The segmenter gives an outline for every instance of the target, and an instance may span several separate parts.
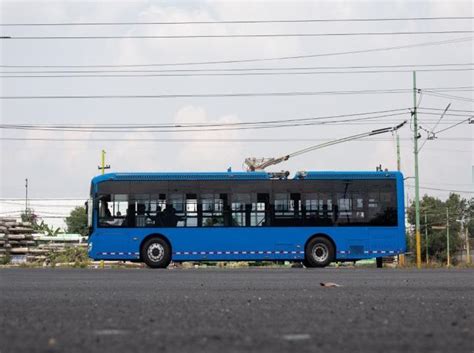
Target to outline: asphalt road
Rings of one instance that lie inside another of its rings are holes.
[[[35,352],[294,352],[474,352],[474,270],[468,270],[318,269],[253,269],[95,270],[25,269],[0,269],[0,353]],[[343,286],[333,288],[321,287],[320,282],[335,282]]]

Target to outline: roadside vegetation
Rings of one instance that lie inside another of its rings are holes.
[[[458,260],[455,255],[466,249],[466,237],[469,236],[469,242],[471,249],[474,242],[473,234],[474,230],[474,220],[473,216],[474,208],[474,198],[468,199],[461,198],[458,194],[453,193],[444,201],[426,194],[420,201],[420,214],[421,252],[423,263],[433,266],[440,265],[445,265],[447,260],[447,235],[449,231],[449,252],[452,264],[456,265]],[[409,224],[413,227],[409,230],[408,239],[408,251],[413,254],[415,253],[414,227],[415,223],[415,206],[413,201],[407,211]]]

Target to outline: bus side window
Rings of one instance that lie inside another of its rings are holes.
[[[252,213],[251,226],[269,226],[271,217],[270,214],[270,195],[265,193],[258,193],[256,202],[252,202]]]
[[[99,197],[99,227],[119,227],[123,225],[124,219],[124,215],[126,210],[128,206],[128,195],[122,194],[114,194],[110,195],[103,195]]]
[[[305,217],[304,224],[310,226],[331,226],[333,223],[333,218],[334,212],[333,207],[332,194],[325,192],[321,192],[319,193],[308,193],[303,195],[304,199],[305,212]]]
[[[301,195],[298,193],[274,193],[274,216],[272,225],[277,226],[297,226],[301,225],[301,211],[302,207],[301,202]]]
[[[162,193],[157,195],[152,195],[152,200],[150,204],[149,214],[150,224],[149,226],[154,227],[165,227],[164,220],[164,211],[166,207],[166,194]]]
[[[227,198],[227,194],[202,194],[200,198],[200,216],[202,219],[200,222],[203,227],[209,227],[224,226],[224,205]]]
[[[164,210],[163,213],[164,227],[186,227],[187,203],[184,194],[180,193],[174,193],[170,195]]]
[[[247,219],[246,215],[248,212],[246,205],[250,205],[250,198],[251,200],[250,194],[236,193],[232,195],[231,209],[232,215],[232,226],[246,226],[246,219]]]

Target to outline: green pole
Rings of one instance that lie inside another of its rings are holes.
[[[421,267],[421,252],[420,229],[420,212],[419,189],[419,182],[418,159],[418,133],[417,110],[417,100],[416,77],[416,71],[413,71],[413,92],[414,108],[413,112],[414,130],[414,143],[415,183],[415,230],[416,252],[416,260],[417,268],[420,269]]]
[[[105,172],[105,154],[106,154],[105,150],[102,150],[101,153],[101,164],[102,176]]]

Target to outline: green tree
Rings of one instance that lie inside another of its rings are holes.
[[[45,223],[42,219],[35,214],[33,209],[27,209],[26,211],[22,212],[21,217],[21,221],[23,222],[27,222],[31,223],[32,227],[35,232],[42,233],[47,235],[54,236],[58,235],[61,231],[61,228],[54,228]]]
[[[474,198],[471,198],[468,203],[467,211],[465,215],[466,218],[465,218],[469,236],[470,238],[474,238]],[[473,245],[471,241],[471,246]]]
[[[40,232],[49,236],[56,236],[61,232],[61,228],[57,227],[56,229],[51,226],[47,225],[42,219],[41,223],[37,223],[37,222],[33,224],[33,228],[36,232]]]
[[[68,233],[75,233],[80,234],[83,236],[87,236],[88,233],[87,218],[85,207],[79,206],[71,211],[69,216],[65,220],[67,227]]]
[[[451,193],[445,202],[437,198],[425,195],[420,202],[421,218],[420,216],[421,244],[422,257],[426,262],[426,240],[428,244],[428,255],[431,260],[446,262],[447,258],[447,233],[446,229],[447,217],[447,209],[449,214],[450,252],[451,257],[461,249],[464,237],[461,233],[461,220],[467,220],[466,215],[469,214],[470,202],[462,198],[457,194]],[[415,208],[414,201],[408,210],[408,222],[413,226],[415,223]],[[428,239],[425,238],[426,230],[428,235]],[[425,223],[425,213],[427,220],[426,225]],[[413,243],[411,248],[414,249]]]
[[[31,225],[35,225],[37,223],[38,217],[34,212],[34,210],[30,208],[27,208],[26,210],[22,212],[20,217],[22,222],[29,222],[33,224]]]

